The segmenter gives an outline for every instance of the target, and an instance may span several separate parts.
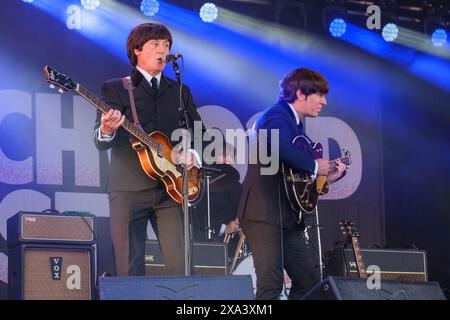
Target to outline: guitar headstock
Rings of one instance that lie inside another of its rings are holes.
[[[355,237],[359,237],[359,233],[354,222],[348,219],[344,219],[339,222],[339,225],[340,223],[342,233],[347,237],[351,237],[351,238]]]
[[[352,163],[351,156],[350,152],[348,150],[344,149],[341,151],[343,151],[342,156],[340,159],[344,164],[348,166],[349,165]]]
[[[69,77],[53,69],[48,66],[44,66],[44,75],[47,83],[49,83],[51,88],[53,89],[57,87],[59,88],[58,90],[61,94],[65,91],[75,91],[77,88],[78,84]]]

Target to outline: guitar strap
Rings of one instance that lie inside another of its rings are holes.
[[[139,122],[139,121],[135,105],[135,102],[133,92],[134,87],[133,86],[130,76],[126,77],[121,78],[124,88],[128,91],[130,102],[132,113],[133,121],[134,125],[141,129],[143,129]]]

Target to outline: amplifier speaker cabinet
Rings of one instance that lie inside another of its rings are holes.
[[[379,288],[369,288],[367,284],[367,279],[353,279],[337,277],[328,277],[314,287],[302,297],[302,300],[446,300],[441,288],[437,282],[412,282],[390,281],[381,281]]]
[[[194,275],[227,275],[227,249],[225,245],[220,243],[202,242],[194,242],[193,245],[192,256],[194,267]],[[165,271],[165,267],[158,240],[147,240],[145,252],[145,261],[146,275],[163,275],[167,274]]]
[[[252,280],[250,275],[236,275],[234,276],[169,276],[149,277],[145,276],[115,277],[99,277],[99,296],[100,300],[204,300],[254,300],[252,285]]]
[[[428,280],[426,257],[426,251],[414,250],[388,249],[361,249],[362,258],[366,268],[372,265],[379,266],[382,280],[410,281],[413,282],[424,282]],[[329,275],[334,276],[353,278],[358,278],[357,268],[353,251],[351,248],[340,248],[327,252],[327,270]]]
[[[8,293],[9,299],[40,300],[89,300],[94,299],[95,278],[94,265],[94,250],[93,246],[60,245],[24,244],[8,250]]]
[[[7,246],[11,248],[21,243],[49,243],[56,242],[59,244],[63,243],[70,244],[90,244],[94,243],[94,216],[69,215],[28,212],[21,211],[16,214],[7,220]]]

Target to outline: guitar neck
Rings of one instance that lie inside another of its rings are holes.
[[[349,158],[349,156],[343,156],[343,157],[332,160],[331,159],[328,163],[329,167],[329,170],[332,171],[336,169],[336,161],[339,160],[346,165],[349,165],[351,162]]]
[[[139,140],[144,143],[149,147],[156,151],[158,151],[160,147],[158,146],[160,145],[157,141],[146,134],[143,130],[139,128],[127,119],[126,118],[122,126],[123,128],[133,136]],[[95,107],[102,112],[105,113],[112,109],[107,104],[90,92],[85,88],[79,84],[78,84],[75,90],[78,94],[84,98],[89,102]]]
[[[367,278],[367,274],[365,266],[363,261],[359,242],[358,237],[352,237],[352,245],[355,257],[357,267],[359,276],[361,278]]]

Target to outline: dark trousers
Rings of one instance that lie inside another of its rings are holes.
[[[266,300],[279,299],[283,286],[284,277],[283,270],[283,266],[292,281],[292,285],[289,294],[289,299],[299,299],[319,281],[319,277],[315,271],[313,262],[302,233],[302,229],[298,225],[294,225],[287,229],[285,227],[282,233],[279,226],[272,225],[264,222],[241,219],[240,224],[248,242],[253,258],[257,280],[256,300]]]
[[[170,199],[162,188],[133,192],[111,192],[109,196],[111,233],[114,249],[116,273],[119,277],[128,275],[139,276],[145,275],[145,244],[147,237],[147,225],[149,220],[158,238],[168,275],[184,275],[184,240],[183,213],[180,206]]]

